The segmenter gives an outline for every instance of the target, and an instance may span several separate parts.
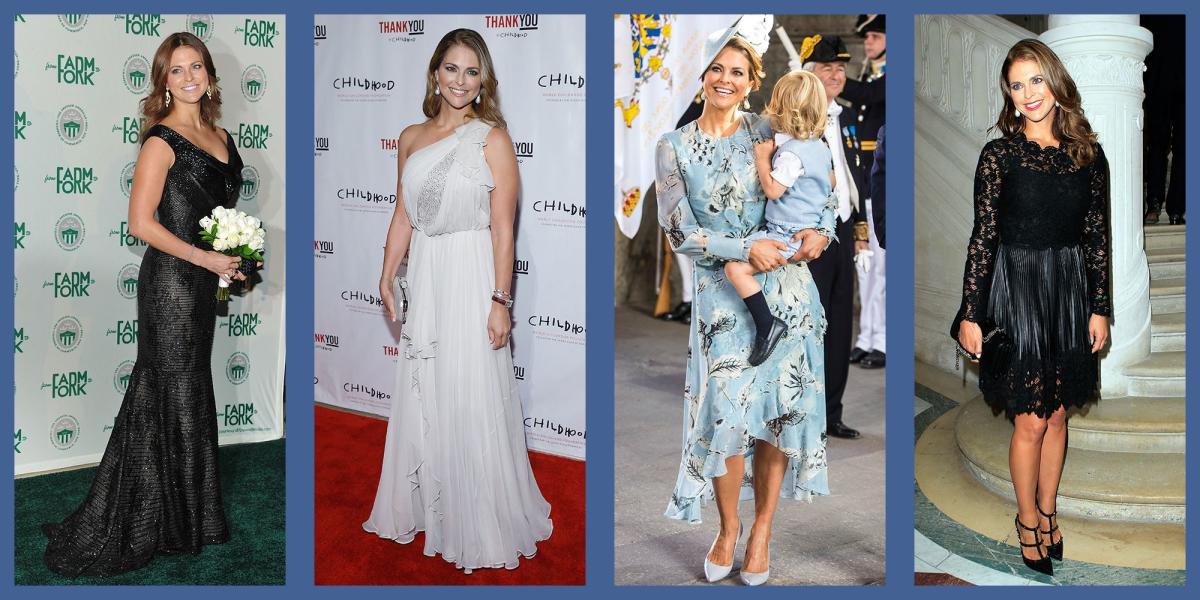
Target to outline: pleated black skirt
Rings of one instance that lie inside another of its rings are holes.
[[[996,407],[1003,407],[1009,417],[1028,412],[1045,418],[1061,407],[1079,407],[1098,397],[1097,358],[1092,352],[1088,325],[1091,312],[1083,253],[1078,245],[1042,248],[1000,243],[988,304],[989,316],[1013,342],[1008,356],[982,357],[980,386],[988,403]],[[991,360],[1003,361],[1004,369],[989,369],[986,363]]]

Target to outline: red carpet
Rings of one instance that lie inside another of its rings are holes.
[[[538,553],[532,560],[521,559],[518,570],[480,569],[467,576],[440,557],[426,557],[422,552],[425,536],[421,534],[410,544],[400,544],[363,531],[361,523],[369,516],[381,467],[387,422],[383,420],[319,406],[315,408],[314,510],[315,584],[324,585],[583,585],[585,581],[585,462],[530,452],[531,464],[541,492],[550,504],[554,529],[550,538],[538,544]]]

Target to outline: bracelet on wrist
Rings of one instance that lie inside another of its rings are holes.
[[[491,298],[493,302],[510,309],[514,303],[510,293],[500,290],[493,290]]]

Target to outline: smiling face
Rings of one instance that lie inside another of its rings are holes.
[[[205,66],[204,60],[200,52],[189,46],[182,46],[175,49],[172,53],[167,66],[166,85],[172,96],[172,100],[188,103],[198,103],[208,90],[210,85],[208,72]]]
[[[1013,103],[1018,111],[1027,119],[1034,122],[1040,122],[1052,113],[1055,107],[1055,97],[1038,62],[1033,60],[1017,60],[1012,63],[1007,74],[1007,90]]]
[[[831,102],[843,92],[846,81],[846,67],[844,62],[817,62],[813,64],[812,71],[821,81],[824,87],[827,99]]]
[[[751,90],[753,85],[750,60],[739,50],[732,47],[725,47],[717,55],[706,71],[703,78],[703,89],[706,102],[719,109],[730,109],[743,101]]]
[[[867,56],[870,60],[878,60],[886,53],[886,35],[881,32],[870,31],[866,33],[864,41],[864,49]]]
[[[460,109],[471,104],[479,94],[482,87],[481,69],[478,58],[473,50],[462,44],[455,44],[448,49],[435,74],[436,84],[443,100],[456,109]]]

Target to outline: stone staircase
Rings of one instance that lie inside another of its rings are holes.
[[[1185,519],[1185,245],[1185,226],[1156,225],[1145,228],[1145,249],[1150,272],[1151,324],[1151,356],[1126,366],[1122,374],[1128,378],[1128,397],[1104,399],[1069,421],[1069,448],[1060,490],[1059,511],[1090,518],[1183,524]],[[965,467],[992,492],[1011,498],[1012,491],[1007,462],[1007,446],[1012,427],[992,413],[980,399],[964,405],[954,429]]]

